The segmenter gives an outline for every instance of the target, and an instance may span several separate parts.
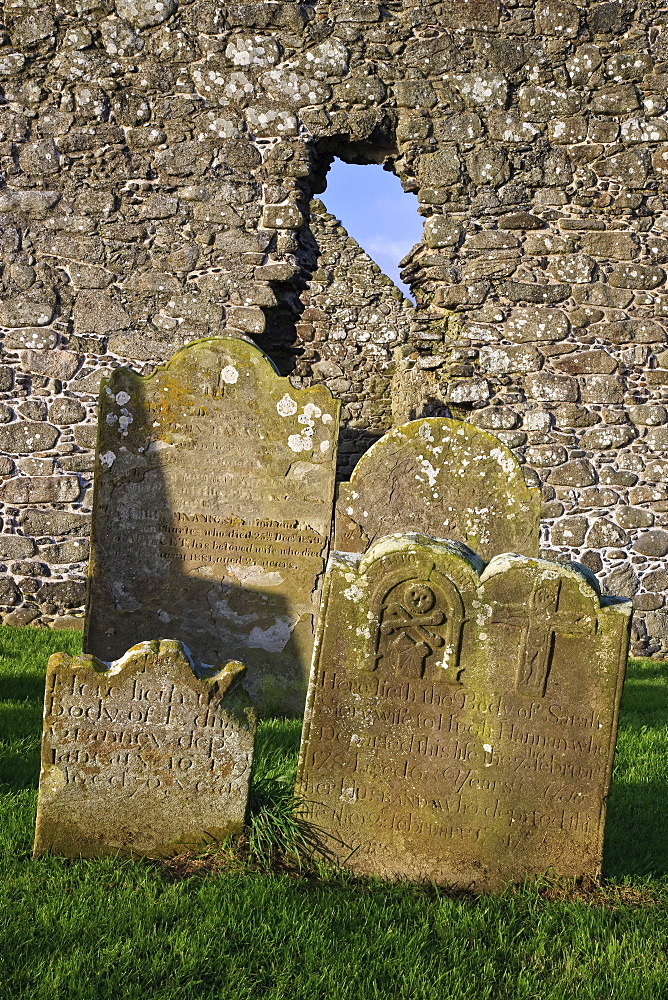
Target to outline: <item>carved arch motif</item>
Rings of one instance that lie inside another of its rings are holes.
[[[458,589],[452,581],[432,569],[428,573],[412,571],[407,567],[384,578],[372,594],[371,610],[377,623],[368,662],[371,670],[382,669],[384,673],[408,679],[429,676],[452,683],[459,683],[459,658],[464,618],[464,605]]]

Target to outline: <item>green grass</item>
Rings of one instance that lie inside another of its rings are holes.
[[[143,861],[67,861],[53,857],[30,860],[38,773],[43,674],[46,657],[56,649],[78,650],[79,634],[3,628],[0,632],[0,996],[29,1000],[130,1000],[430,1000],[623,1000],[668,998],[668,804],[666,790],[668,738],[668,667],[649,661],[632,662],[625,691],[606,836],[604,887],[573,887],[558,881],[527,884],[496,896],[466,897],[411,886],[361,882],[329,869],[320,877],[261,866],[267,847],[259,842],[256,858],[216,864],[166,865]],[[253,797],[257,822],[266,824],[269,808],[285,816],[299,739],[299,723],[268,719],[259,729]]]

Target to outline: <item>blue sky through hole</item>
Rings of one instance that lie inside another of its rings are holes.
[[[406,295],[411,296],[408,287],[400,281],[398,263],[422,237],[423,220],[417,213],[418,202],[415,196],[403,191],[399,179],[380,165],[355,165],[346,163],[336,158],[327,175],[327,189],[320,197],[329,212],[338,218],[348,232]]]

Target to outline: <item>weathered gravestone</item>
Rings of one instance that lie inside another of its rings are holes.
[[[115,853],[162,857],[201,847],[242,830],[245,819],[255,734],[255,716],[252,703],[240,683],[245,667],[234,661],[217,670],[203,670],[181,643],[169,640],[139,643],[111,665],[88,655],[73,657],[61,653],[51,656],[47,670],[40,782],[34,853],[38,855],[48,851],[70,857]]]
[[[492,435],[468,423],[442,418],[425,418],[408,422],[388,432],[359,460],[349,483],[340,485],[336,510],[336,550],[358,552],[364,551],[380,537],[397,532],[418,532],[431,537],[452,539],[463,542],[487,559],[502,552],[512,551],[531,556],[538,555],[540,498],[539,490],[527,486],[520,466],[508,448]]]
[[[551,868],[563,876],[596,875],[600,869],[603,829],[627,650],[631,603],[600,598],[586,577],[568,566],[515,555],[499,555],[486,566],[464,546],[414,535],[383,538],[363,556],[335,553],[329,563],[309,689],[296,791],[307,801],[306,818],[322,831],[323,843],[357,872],[491,889]]]
[[[331,528],[339,406],[325,386],[296,391],[257,347],[241,339],[215,338],[188,345],[146,379],[127,369],[117,369],[101,390],[85,650],[105,659],[119,656],[136,641],[166,636],[183,641],[203,663],[217,663],[236,657],[248,665],[248,689],[260,711],[302,715],[320,593]]]

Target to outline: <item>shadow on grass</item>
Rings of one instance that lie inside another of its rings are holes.
[[[668,875],[668,839],[665,834],[668,824],[668,796],[666,792],[666,737],[668,733],[668,664],[649,660],[631,660],[629,664],[622,700],[615,766],[609,799],[605,834],[603,871],[607,878],[620,878],[632,876],[651,876],[660,877]]]
[[[0,674],[0,701],[29,702],[38,706],[40,713],[44,694],[44,675],[25,672],[18,673],[14,675]],[[4,735],[4,730],[0,729],[0,734]]]
[[[658,728],[666,728],[668,724],[668,686],[646,682],[646,678],[642,678],[644,683],[630,684],[625,688],[620,710],[620,732],[636,728],[652,726]]]
[[[665,832],[668,827],[668,799],[665,782],[643,782],[625,784],[613,782],[609,800],[605,835],[603,872],[605,877],[616,879],[628,876],[648,876],[660,877],[668,875],[668,839]]]
[[[14,793],[29,789],[37,789],[39,784],[40,764],[40,737],[31,737],[15,742],[7,749],[0,748],[0,792],[9,792]]]
[[[11,703],[3,703],[0,698],[0,745],[15,740],[34,737],[39,738],[41,733],[42,713],[41,705],[29,702]]]

